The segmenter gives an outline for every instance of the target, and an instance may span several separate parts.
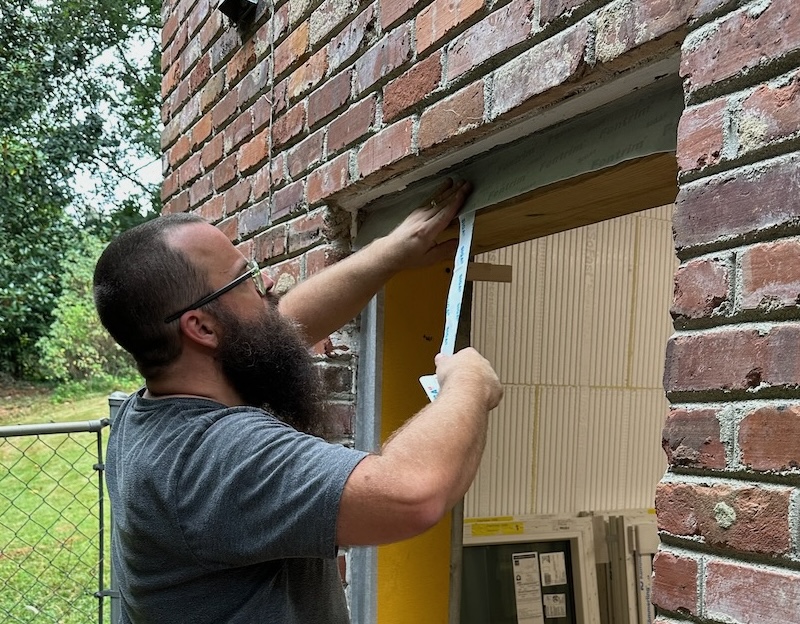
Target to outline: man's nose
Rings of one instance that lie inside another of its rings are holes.
[[[262,269],[261,274],[262,274],[262,278],[266,291],[269,292],[273,289],[275,283],[266,270],[267,269]]]

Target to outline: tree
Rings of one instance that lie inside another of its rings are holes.
[[[158,185],[139,180],[135,172],[142,158],[158,159],[160,57],[158,47],[161,0],[3,0],[0,9],[0,143],[0,370],[24,375],[35,342],[49,327],[56,301],[63,289],[59,263],[82,230],[89,230],[107,239],[123,228],[155,214],[158,209]],[[79,172],[88,172],[101,181],[100,194],[87,198],[76,190],[74,182]],[[120,197],[115,191],[126,180],[132,189]]]

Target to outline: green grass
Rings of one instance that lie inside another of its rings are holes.
[[[93,595],[98,588],[99,525],[98,476],[96,470],[97,433],[73,433],[52,435],[0,438],[0,621],[4,623],[29,622],[80,624],[98,621],[98,599]],[[23,424],[99,420],[108,416],[107,392],[55,404],[48,391],[28,388],[23,392],[0,395],[0,426]],[[104,606],[104,620],[109,622],[110,604],[107,599]],[[104,584],[108,587],[109,564],[105,563]],[[108,429],[103,429],[103,453],[108,434]],[[106,558],[108,563],[108,532],[106,527]],[[106,500],[106,524],[108,528],[108,505]]]

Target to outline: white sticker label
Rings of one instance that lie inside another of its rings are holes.
[[[543,613],[541,587],[539,577],[539,567],[538,556],[536,552],[512,553],[512,570],[514,578],[517,618],[517,624],[543,624],[544,620]]]
[[[545,618],[563,618],[567,617],[566,598],[566,594],[547,594],[543,596],[545,614]]]
[[[565,560],[565,556],[563,552],[554,552],[552,553],[544,553],[540,554],[540,562],[542,581],[543,586],[550,586],[563,585],[567,584],[567,576]]]

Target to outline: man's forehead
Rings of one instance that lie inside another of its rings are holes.
[[[211,271],[227,271],[235,264],[237,269],[243,257],[223,232],[208,223],[190,223],[181,227],[172,229],[167,236],[167,241],[170,246],[183,252],[188,259],[197,264],[206,267]]]

